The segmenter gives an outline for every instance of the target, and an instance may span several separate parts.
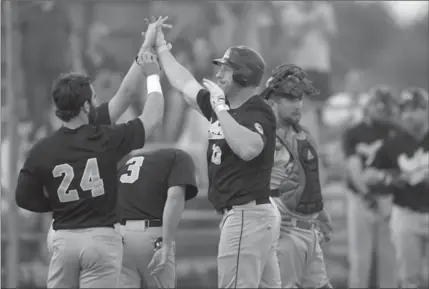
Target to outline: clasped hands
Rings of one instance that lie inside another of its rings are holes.
[[[139,65],[141,69],[143,74],[147,77],[154,74],[160,75],[160,67],[157,56],[156,52],[163,47],[167,49],[172,48],[165,42],[163,31],[162,33],[162,28],[172,28],[172,25],[164,23],[169,17],[161,17],[161,16],[157,19],[151,16],[151,20],[145,18],[145,23],[149,25],[146,32],[142,32],[142,36],[145,36],[144,42],[136,59],[137,64]]]
[[[156,19],[152,16],[151,19],[145,19],[145,23],[148,24],[148,28],[146,32],[142,32],[142,34],[145,38],[141,51],[138,58],[142,60],[140,62],[144,68],[146,66],[153,66],[148,69],[143,69],[143,73],[147,76],[156,73],[160,73],[157,54],[165,50],[171,50],[171,45],[166,42],[162,28],[172,28],[172,25],[164,23],[169,17],[160,17]],[[210,93],[210,102],[213,110],[217,113],[225,110],[229,110],[229,106],[227,105],[224,91],[216,84],[212,81],[204,78],[203,84]]]

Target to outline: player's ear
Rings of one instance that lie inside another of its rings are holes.
[[[82,108],[85,113],[85,114],[89,114],[90,112],[90,108],[91,106],[89,102],[87,101],[85,101],[82,107]]]

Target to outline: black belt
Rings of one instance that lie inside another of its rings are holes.
[[[280,191],[278,189],[274,189],[270,191],[270,196],[273,197],[279,197],[280,195]]]
[[[162,227],[162,220],[156,219],[148,220],[150,219],[138,220],[132,219],[134,220],[121,220],[120,224],[122,225],[126,225],[127,221],[141,221],[145,222],[145,227]]]
[[[271,203],[270,199],[268,198],[262,198],[254,200],[257,206],[258,205],[259,205]],[[229,211],[233,209],[233,206],[237,206],[235,205],[231,206],[227,206],[222,209],[218,210],[222,213],[228,212]],[[245,204],[240,204],[243,205]]]

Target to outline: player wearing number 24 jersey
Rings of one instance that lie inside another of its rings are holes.
[[[53,229],[50,233],[52,246],[47,245],[52,255],[48,275],[48,288],[110,288],[118,286],[122,257],[122,239],[119,229],[119,218],[116,213],[117,197],[117,183],[116,176],[117,162],[131,151],[143,147],[146,138],[162,120],[163,98],[161,91],[148,91],[148,98],[141,116],[125,124],[117,125],[108,125],[111,121],[109,104],[104,104],[96,108],[94,104],[95,92],[88,77],[78,74],[69,74],[60,77],[54,84],[52,95],[56,108],[56,114],[64,125],[51,135],[41,140],[30,150],[25,163],[19,174],[16,192],[16,201],[19,207],[35,212],[53,212]]]

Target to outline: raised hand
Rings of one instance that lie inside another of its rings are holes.
[[[143,74],[147,77],[155,74],[160,75],[160,68],[159,64],[157,60],[157,55],[150,51],[146,51],[138,54],[136,61],[137,63],[140,67]]]
[[[152,15],[151,20],[147,19],[144,20],[147,25],[148,23],[148,28],[146,32],[142,32],[142,35],[145,37],[144,44],[145,47],[153,47],[155,44],[157,36],[157,31],[161,29],[162,28],[172,28],[172,25],[163,23],[168,19],[168,16],[164,17],[160,16],[157,20]]]
[[[213,109],[216,113],[223,110],[229,110],[229,106],[226,103],[226,99],[224,91],[216,84],[213,82],[207,79],[203,79],[203,83],[206,88],[210,93],[210,99],[211,105]]]

